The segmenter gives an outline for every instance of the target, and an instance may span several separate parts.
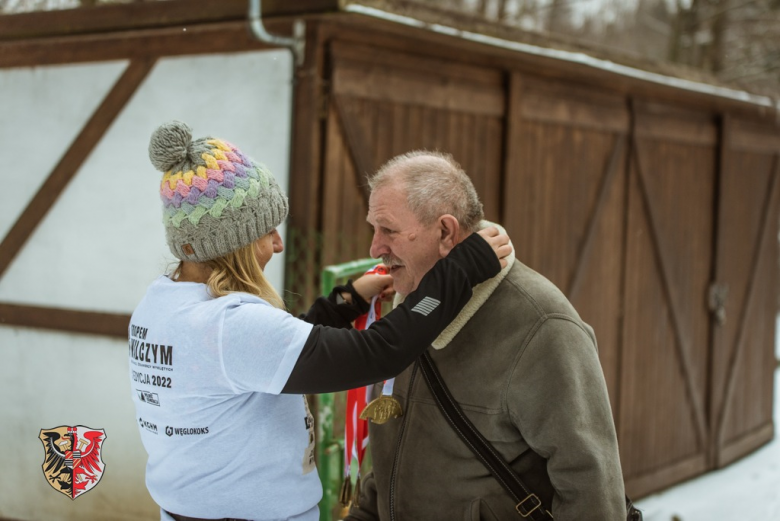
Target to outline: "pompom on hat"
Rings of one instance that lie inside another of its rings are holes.
[[[250,244],[273,230],[285,219],[288,213],[288,201],[268,169],[245,156],[237,147],[221,139],[210,137],[192,140],[192,128],[181,122],[174,121],[163,124],[153,132],[149,146],[149,157],[155,168],[164,173],[160,187],[160,193],[163,203],[163,221],[170,250],[178,258],[185,261],[202,262],[217,258]]]

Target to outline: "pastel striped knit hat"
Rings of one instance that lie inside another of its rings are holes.
[[[164,173],[160,187],[160,194],[164,205],[163,221],[170,250],[180,260],[202,262],[223,256],[251,243],[270,232],[284,220],[288,213],[288,201],[268,169],[246,157],[238,148],[224,140],[209,137],[193,140],[191,128],[177,120],[162,125],[152,134],[149,146],[150,159],[155,168]]]

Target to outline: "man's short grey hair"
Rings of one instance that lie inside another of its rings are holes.
[[[484,217],[483,208],[472,182],[458,163],[448,154],[423,150],[417,150],[394,157],[382,166],[375,175],[368,177],[368,185],[372,192],[397,180],[401,180],[406,191],[408,207],[422,224],[429,225],[436,221],[441,215],[450,214],[457,219],[461,227],[469,232],[478,231],[480,222]]]

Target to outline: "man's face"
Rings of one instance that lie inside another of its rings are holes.
[[[439,247],[439,233],[437,223],[427,226],[420,223],[407,205],[406,194],[401,182],[393,181],[371,192],[367,222],[374,228],[374,232],[370,255],[375,258],[381,257],[385,265],[389,267],[395,290],[403,295],[407,295],[417,288],[421,279],[443,255]]]

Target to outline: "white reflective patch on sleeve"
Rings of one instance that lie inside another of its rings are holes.
[[[413,307],[411,311],[427,316],[440,305],[440,301],[429,297],[424,297],[418,304]]]

